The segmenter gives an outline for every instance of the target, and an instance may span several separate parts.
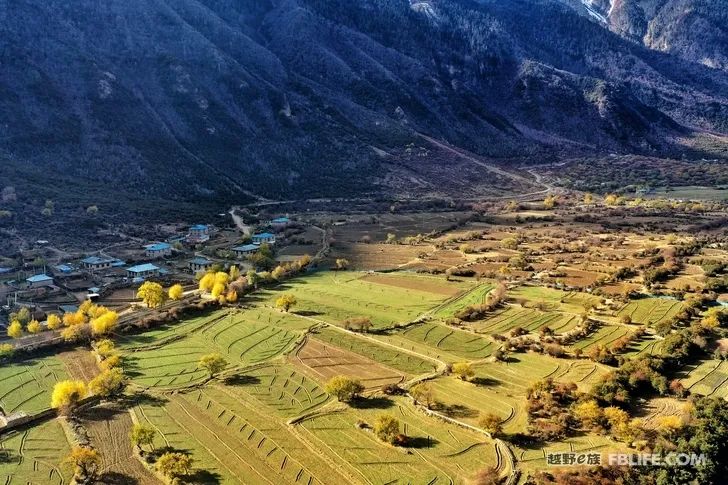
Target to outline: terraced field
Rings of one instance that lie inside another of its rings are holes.
[[[412,376],[431,372],[435,370],[437,366],[434,362],[388,346],[378,344],[370,339],[355,336],[330,328],[316,329],[315,335],[316,339],[360,355]]]
[[[720,397],[724,398],[728,397],[728,361],[711,359],[713,360],[705,360],[700,363],[685,367],[684,376],[681,380],[682,384],[692,393],[712,397]]]
[[[295,295],[298,301],[293,311],[340,326],[344,320],[353,317],[369,317],[375,328],[386,328],[411,321],[445,300],[452,294],[463,289],[454,282],[451,288],[444,278],[440,281],[431,277],[407,276],[404,284],[401,276],[397,278],[378,274],[376,281],[368,281],[365,276],[359,273],[341,272],[337,275],[331,272],[319,272],[292,281],[286,285],[285,292]],[[266,291],[265,293],[269,305],[274,305],[276,298],[280,295],[280,291]],[[422,278],[419,290],[417,278]],[[387,283],[383,282],[385,278],[392,279]]]
[[[598,345],[602,345],[609,348],[612,343],[619,339],[632,333],[632,330],[625,326],[621,325],[603,325],[594,332],[585,338],[581,339],[570,346],[575,349],[580,349],[586,352]]]
[[[677,300],[662,298],[640,298],[642,299],[633,300],[626,304],[617,314],[619,316],[627,316],[631,317],[633,323],[648,325],[653,325],[670,319],[680,312],[684,308],[684,304]]]
[[[494,316],[483,321],[472,323],[471,327],[478,332],[493,334],[505,334],[518,327],[524,328],[530,332],[535,332],[542,328],[547,327],[557,333],[564,333],[574,328],[579,322],[579,315],[558,312],[554,311],[544,312],[531,308],[524,308],[520,306],[511,306]]]
[[[54,419],[45,423],[26,429],[15,431],[0,437],[0,482],[4,485],[19,485],[36,484],[61,485],[69,483],[71,477],[68,471],[59,465],[70,450],[66,437],[59,422]]]
[[[54,356],[49,356],[28,360],[11,362],[0,365],[0,408],[5,415],[21,411],[30,414],[39,412],[50,407],[51,392],[54,384],[59,381],[68,378],[66,369],[62,362]]]
[[[349,473],[357,477],[356,481],[370,483],[463,483],[477,470],[490,466],[504,465],[499,459],[492,442],[482,435],[429,417],[413,409],[403,400],[393,400],[385,411],[400,420],[401,428],[417,446],[413,448],[411,453],[404,453],[393,447],[383,444],[369,431],[355,427],[357,419],[371,424],[382,409],[349,409],[341,412],[312,417],[300,423],[307,437],[318,448],[344,466]]]
[[[461,296],[455,298],[437,308],[434,315],[440,318],[446,318],[451,317],[459,311],[469,306],[476,305],[483,303],[487,295],[493,288],[493,284],[489,283],[482,283],[476,287]]]
[[[307,341],[290,359],[297,367],[323,384],[333,377],[343,375],[358,379],[369,390],[379,389],[386,384],[403,382],[406,376],[398,371],[366,358],[356,353],[350,352],[313,338]]]
[[[265,411],[238,399],[237,394],[224,386],[216,386],[189,393],[173,395],[163,405],[144,405],[134,409],[140,421],[151,424],[159,430],[155,447],[167,446],[189,452],[194,459],[196,468],[204,471],[197,481],[206,483],[238,484],[243,476],[246,483],[263,484],[297,483],[311,485],[318,483],[349,483],[348,478],[330,465],[298,435],[293,429],[270,417]]]
[[[509,291],[509,298],[524,301],[531,305],[539,304],[543,306],[545,310],[555,310],[577,314],[581,314],[584,310],[585,305],[596,305],[600,303],[600,298],[583,292],[568,292],[552,288],[533,286],[521,286]]]
[[[206,376],[205,372],[196,365],[203,355],[215,352],[222,354],[231,365],[251,364],[268,360],[279,355],[292,348],[294,343],[301,337],[299,333],[263,323],[252,323],[246,320],[244,313],[238,313],[211,320],[185,333],[175,334],[160,343],[133,346],[128,340],[125,346],[125,366],[127,373],[136,384],[146,387],[169,388],[180,387],[202,382]]]
[[[431,322],[413,325],[400,333],[402,337],[416,343],[425,345],[442,352],[454,355],[463,359],[474,360],[486,358],[497,348],[493,342],[485,338],[466,331],[458,330],[442,324]]]

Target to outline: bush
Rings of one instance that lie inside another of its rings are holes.
[[[396,418],[390,415],[385,414],[377,417],[373,428],[376,436],[381,440],[391,444],[395,444],[398,436],[400,427],[399,422]]]

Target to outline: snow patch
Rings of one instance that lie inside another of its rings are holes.
[[[428,18],[436,20],[438,17],[436,13],[434,8],[430,2],[425,0],[410,0],[410,5],[412,10],[416,12],[421,13],[427,16]]]

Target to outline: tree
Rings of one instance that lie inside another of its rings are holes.
[[[683,428],[684,424],[680,416],[668,415],[670,416],[662,416],[658,418],[658,428],[660,432],[668,438],[673,437],[679,431]]]
[[[7,335],[12,338],[20,338],[23,334],[23,328],[20,322],[15,320],[8,326],[7,331]]]
[[[93,395],[104,397],[108,397],[117,394],[123,390],[126,382],[124,374],[121,368],[116,367],[105,370],[89,382],[89,389]]]
[[[8,316],[10,321],[19,321],[23,325],[27,324],[31,320],[31,316],[30,311],[27,307],[22,307],[18,312],[12,313]]]
[[[332,378],[325,384],[325,390],[328,394],[336,396],[339,401],[348,402],[358,397],[361,392],[363,392],[364,388],[360,381],[353,379],[349,377],[340,375]]]
[[[478,424],[481,428],[488,432],[493,436],[501,435],[502,431],[502,419],[498,415],[491,413],[486,413],[481,415],[479,419]]]
[[[105,358],[115,353],[115,345],[113,341],[109,339],[104,339],[94,342],[93,346],[96,352],[100,357]]]
[[[549,195],[543,200],[544,208],[548,209],[552,209],[556,206],[557,200],[555,196],[553,195]]]
[[[143,446],[149,446],[153,450],[153,446],[156,433],[154,428],[140,424],[134,424],[134,425],[130,434],[130,440],[134,446],[141,450]]]
[[[257,289],[260,279],[259,275],[258,274],[254,269],[250,269],[246,274],[246,278],[248,282],[248,284],[252,286],[256,289]]]
[[[69,455],[65,458],[64,462],[69,464],[73,467],[75,477],[79,483],[94,482],[97,476],[101,463],[101,457],[97,451],[85,446],[74,446]]]
[[[161,284],[155,282],[145,281],[139,288],[137,292],[137,298],[139,298],[146,304],[148,308],[158,308],[164,303],[165,297],[164,290]]]
[[[591,204],[594,202],[594,198],[593,194],[589,193],[586,193],[584,196],[583,200],[584,204]]]
[[[228,271],[230,281],[234,281],[240,277],[240,272],[239,268],[235,265],[232,265],[229,269],[229,273]]]
[[[238,294],[236,290],[234,289],[230,289],[225,296],[227,302],[229,303],[233,303],[237,301],[238,299]]]
[[[214,298],[218,298],[225,292],[226,286],[224,283],[217,282],[214,285],[211,292],[211,296]]]
[[[110,311],[103,314],[97,318],[93,319],[90,324],[93,335],[106,335],[114,330],[118,322],[118,314],[114,311]]]
[[[90,333],[88,327],[84,325],[76,325],[65,328],[61,332],[61,337],[67,342],[79,342],[86,339],[90,338]]]
[[[227,362],[221,355],[216,353],[212,353],[203,356],[198,363],[198,367],[205,369],[208,373],[211,378],[223,370],[227,367]]]
[[[346,270],[349,266],[349,261],[346,259],[342,258],[338,258],[335,262],[335,268],[337,271],[340,270]]]
[[[50,314],[47,318],[47,328],[50,330],[54,330],[60,328],[62,325],[62,319],[56,314]]]
[[[422,403],[429,409],[433,405],[435,401],[434,394],[432,387],[429,383],[420,383],[410,388],[410,394],[416,402]]]
[[[171,300],[180,300],[184,294],[184,290],[181,284],[176,284],[172,286],[171,286],[168,291],[168,295]]]
[[[192,459],[186,454],[178,452],[166,452],[158,458],[155,466],[158,472],[169,478],[176,478],[190,474],[192,470]]]
[[[215,284],[215,273],[207,273],[202,276],[199,282],[199,290],[202,292],[210,292]]]
[[[42,327],[40,323],[36,320],[34,319],[35,320],[31,320],[27,326],[27,331],[32,334],[36,334],[41,332],[42,331]]]
[[[374,424],[373,430],[375,434],[379,439],[388,443],[393,444],[399,434],[400,425],[398,420],[392,416],[387,414],[383,414],[378,416]]]
[[[55,383],[51,398],[51,407],[61,409],[63,413],[69,412],[83,399],[87,396],[87,389],[85,383],[79,380],[66,380]]]
[[[587,400],[574,406],[573,413],[576,418],[581,422],[584,427],[589,428],[593,428],[600,425],[604,418],[603,410],[601,408],[595,400]]]
[[[296,304],[297,300],[294,295],[290,294],[282,294],[276,301],[276,307],[281,309],[285,312],[288,312],[290,308]]]
[[[456,375],[463,380],[467,380],[475,375],[475,373],[470,363],[464,362],[461,362],[453,364],[452,369],[452,373]]]

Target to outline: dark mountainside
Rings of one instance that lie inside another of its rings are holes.
[[[0,0],[0,186],[15,185],[19,192],[36,190],[39,198],[69,195],[91,202],[114,194],[194,200],[245,201],[257,196],[276,199],[375,194],[413,194],[433,188],[460,195],[470,177],[449,177],[448,160],[425,151],[414,162],[409,143],[423,144],[418,131],[503,163],[544,163],[568,156],[622,153],[684,157],[717,157],[701,151],[703,137],[728,134],[728,78],[726,71],[704,65],[725,66],[725,11],[708,18],[712,29],[699,35],[694,31],[703,20],[678,23],[663,8],[645,22],[619,21],[630,34],[617,34],[562,1],[442,0],[421,1],[393,0]],[[669,3],[674,12],[690,2],[698,12],[713,1],[683,0]],[[682,47],[656,50],[663,40],[679,38]],[[710,62],[697,62],[706,48],[713,52]],[[472,174],[481,186],[489,175]],[[645,33],[651,42],[635,42]],[[656,3],[622,1],[625,5]]]

